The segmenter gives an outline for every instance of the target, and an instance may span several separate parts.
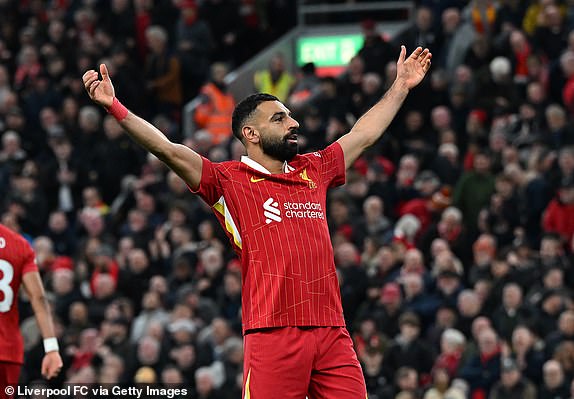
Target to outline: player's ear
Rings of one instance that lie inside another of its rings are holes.
[[[251,126],[244,126],[242,129],[242,134],[245,139],[246,142],[257,143],[259,142],[259,134],[257,130],[256,130]]]

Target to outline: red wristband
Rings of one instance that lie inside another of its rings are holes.
[[[125,118],[128,114],[128,109],[122,104],[119,101],[115,96],[113,99],[112,105],[106,110],[110,114],[119,122]]]

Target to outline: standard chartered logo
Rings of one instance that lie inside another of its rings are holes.
[[[281,213],[278,207],[278,203],[271,197],[266,201],[265,201],[263,205],[264,211],[264,215],[266,218],[265,222],[268,224],[272,222],[272,221],[281,222],[282,218],[281,217]]]
[[[294,218],[317,219],[326,219],[320,203],[314,202],[285,202],[280,206],[278,202],[274,198],[270,197],[263,205],[264,211],[264,215],[266,218],[265,222],[268,224],[274,221],[277,222],[282,222],[281,211],[282,207],[284,211],[283,216],[290,219]]]

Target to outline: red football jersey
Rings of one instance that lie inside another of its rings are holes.
[[[0,224],[0,361],[23,363],[23,341],[19,329],[18,294],[23,275],[29,272],[38,271],[35,259],[35,255],[29,243],[21,236]]]
[[[342,149],[337,142],[321,151],[297,156],[284,165],[284,173],[271,174],[261,165],[246,157],[239,161],[214,163],[204,158],[201,182],[197,192],[213,209],[241,258],[242,268],[242,311],[243,331],[260,328],[290,326],[345,326],[339,288],[326,216],[326,189],[345,183],[345,167]]]

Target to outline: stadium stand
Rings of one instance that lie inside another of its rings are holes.
[[[347,324],[363,367],[370,399],[413,398],[574,398],[574,6],[567,0],[418,0],[407,24],[389,37],[377,20],[347,21],[335,12],[335,23],[352,24],[364,41],[338,75],[319,74],[320,64],[296,65],[293,53],[286,54],[293,79],[286,102],[300,123],[300,151],[316,151],[341,136],[387,89],[395,74],[398,45],[430,47],[434,65],[424,82],[412,92],[385,136],[349,169],[347,185],[330,193],[327,210]],[[169,139],[182,142],[213,161],[240,158],[242,146],[232,139],[214,142],[208,130],[185,125],[188,114],[183,109],[209,81],[210,66],[221,62],[237,72],[297,24],[298,10],[291,1],[207,0],[0,1],[0,221],[31,241],[53,308],[64,368],[53,387],[68,383],[166,383],[192,386],[192,397],[217,399],[240,398],[242,365],[240,266],[214,216],[175,174],[128,139],[113,118],[91,103],[80,82],[83,72],[105,61],[124,105],[154,123]],[[19,299],[26,354],[21,383],[38,382],[43,349],[28,301]],[[315,13],[321,7],[314,1],[300,4]],[[218,89],[226,91],[225,83],[215,82]]]

